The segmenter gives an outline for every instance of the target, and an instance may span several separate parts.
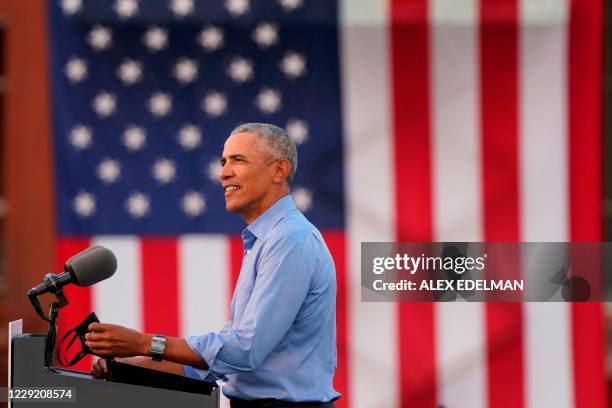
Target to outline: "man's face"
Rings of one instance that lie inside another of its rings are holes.
[[[220,177],[225,197],[227,211],[240,213],[247,219],[254,214],[258,215],[265,203],[266,198],[270,193],[274,185],[273,178],[273,172],[269,157],[258,144],[258,135],[251,132],[242,132],[231,135],[225,143],[221,161],[222,167]]]

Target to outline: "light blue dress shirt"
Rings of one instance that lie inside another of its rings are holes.
[[[333,388],[332,382],[336,364],[336,280],[333,259],[320,233],[296,208],[289,195],[278,201],[243,230],[244,253],[240,274],[231,302],[230,319],[222,331],[186,338],[193,351],[202,356],[209,366],[209,372],[184,365],[186,376],[201,379],[221,378],[228,379],[223,391],[226,396],[250,400],[254,399],[273,398],[290,401],[329,401],[341,396]]]

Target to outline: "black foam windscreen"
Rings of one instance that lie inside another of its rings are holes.
[[[115,273],[117,266],[117,261],[113,252],[106,248],[101,246],[92,246],[71,257],[65,264],[64,270],[71,275],[73,283],[79,286],[89,286],[111,277]]]

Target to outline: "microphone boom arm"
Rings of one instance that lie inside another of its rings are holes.
[[[49,323],[47,338],[45,342],[44,365],[47,369],[52,369],[54,363],[53,352],[57,335],[57,328],[56,323],[59,313],[59,309],[67,305],[68,301],[62,290],[62,284],[68,280],[62,275],[69,275],[65,273],[58,275],[49,273],[43,278],[43,282],[28,291],[28,297],[32,305],[37,313],[41,318]],[[48,315],[45,315],[42,309],[39,298],[40,295],[47,292],[51,293],[56,297],[56,301],[51,303]]]
[[[55,295],[57,299],[57,305],[58,309],[67,305],[68,301],[63,292],[62,287],[68,280],[70,276],[66,273],[64,273],[57,275],[50,273],[45,275],[42,283],[33,288],[28,291],[28,297],[37,314],[45,321],[50,322],[51,320],[51,312],[49,316],[45,315],[40,304],[38,297],[43,293],[49,292]]]

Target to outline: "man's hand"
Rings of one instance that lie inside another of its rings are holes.
[[[109,378],[109,374],[106,362],[107,361],[103,358],[98,358],[94,363],[90,372],[93,378],[100,379],[107,379]]]
[[[151,336],[122,326],[110,324],[98,323],[91,323],[88,327],[89,332],[85,336],[87,346],[98,356],[107,357],[129,357],[143,355],[148,355],[151,340]]]
[[[152,359],[145,357],[133,357],[129,358],[115,358],[114,361],[121,363],[127,364],[165,371],[164,367],[160,368],[155,366],[151,364]],[[107,366],[107,362],[105,358],[98,358],[94,363],[90,372],[93,378],[100,379],[106,379],[110,378],[110,373]]]

